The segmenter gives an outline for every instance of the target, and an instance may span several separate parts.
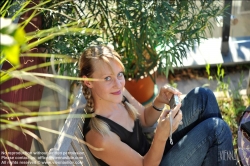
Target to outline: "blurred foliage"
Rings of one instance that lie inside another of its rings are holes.
[[[211,21],[217,17],[223,15],[223,11],[222,2],[216,1],[189,1],[183,0],[159,1],[149,0],[151,1],[118,0],[104,1],[100,0],[94,1],[86,0],[70,1],[67,3],[61,3],[56,0],[47,5],[52,7],[44,12],[45,29],[52,26],[60,26],[68,23],[68,21],[76,19],[84,20],[81,24],[82,27],[101,29],[103,33],[100,35],[95,35],[84,37],[80,35],[66,36],[60,36],[46,43],[46,48],[49,53],[66,54],[74,58],[78,58],[83,49],[90,45],[103,43],[110,44],[121,54],[126,71],[126,78],[130,77],[138,79],[144,77],[157,70],[166,74],[176,66],[182,65],[182,59],[186,57],[188,49],[191,49],[199,44],[201,40],[206,39],[206,30],[212,33],[213,26]],[[74,75],[77,70],[77,64],[69,65],[57,67],[61,74],[66,70],[70,75]]]
[[[66,94],[65,89],[60,87],[48,78],[55,78],[71,80],[87,80],[82,78],[57,75],[42,73],[35,73],[30,71],[38,68],[50,66],[52,62],[47,62],[39,64],[34,64],[34,66],[25,67],[18,61],[22,57],[32,57],[34,58],[41,57],[50,59],[52,57],[56,59],[52,63],[56,65],[72,63],[73,65],[78,61],[73,57],[61,54],[37,53],[30,53],[31,49],[42,46],[42,44],[60,36],[69,36],[73,35],[88,36],[100,34],[102,32],[96,29],[79,26],[83,20],[78,19],[74,19],[60,26],[55,26],[45,29],[38,29],[32,32],[24,33],[24,28],[27,24],[31,24],[31,19],[47,10],[52,10],[53,6],[45,6],[53,0],[42,1],[34,6],[27,8],[27,5],[35,2],[30,0],[26,0],[9,1],[0,1],[1,6],[0,10],[1,20],[0,29],[1,51],[1,58],[0,67],[5,63],[9,63],[13,66],[6,70],[0,69],[0,85],[13,78],[17,78],[24,81],[20,84],[3,89],[0,90],[0,96],[10,92],[17,92],[25,87],[32,86],[38,84],[45,86],[64,95]],[[44,146],[43,140],[27,129],[37,129],[46,131],[51,133],[60,134],[60,132],[32,124],[30,123],[48,120],[65,119],[70,111],[70,109],[53,112],[39,113],[41,112],[31,112],[30,107],[32,106],[39,107],[41,103],[47,105],[52,104],[47,101],[35,101],[15,102],[11,103],[0,99],[0,105],[1,115],[0,119],[1,127],[1,132],[7,129],[19,130],[25,135],[30,135]],[[24,153],[24,150],[17,145],[13,144],[10,140],[3,139],[3,135],[0,136],[0,145],[3,150],[6,151],[6,146],[9,146],[21,152],[34,162],[35,159],[28,153]],[[75,115],[71,118],[89,117],[89,115]],[[23,18],[23,15],[29,11],[32,13],[27,17]],[[63,1],[58,4],[67,3],[70,1]],[[24,20],[20,23],[16,23],[19,19]],[[92,79],[87,79],[91,81],[96,81]],[[72,136],[66,136],[74,139]]]
[[[100,44],[97,39],[102,34],[97,32],[101,32],[100,30],[95,33],[88,35],[82,35],[87,32],[84,30],[80,33],[72,33],[72,35],[63,35],[56,37],[42,45],[46,50],[46,52],[53,54],[62,54],[67,55],[72,58],[76,59],[76,63],[72,63],[55,65],[55,71],[62,75],[65,74],[72,76],[78,76],[78,66],[77,61],[81,53],[87,47],[93,44]],[[74,1],[70,0],[62,1],[54,0],[56,1],[51,1],[45,5],[46,10],[43,11],[43,29],[47,29],[53,27],[58,27],[59,29],[65,25],[73,22],[77,22],[77,27],[88,29],[99,29],[95,26],[89,24],[92,20],[81,12],[85,8],[81,4],[85,2],[81,0],[79,1]],[[51,57],[58,61],[58,57]],[[48,59],[49,61],[52,59]]]
[[[0,19],[0,23],[1,21],[0,28],[0,37],[1,61],[1,65],[3,61],[7,60],[12,64],[15,66],[19,65],[20,64],[19,59],[20,50],[20,46],[24,44],[25,42],[25,33],[23,29],[18,27],[16,24],[13,24],[11,19],[1,18]]]
[[[1,62],[4,62],[6,58],[18,61],[16,62],[18,65],[19,59],[15,59],[16,55],[17,54],[21,53],[21,56],[46,57],[49,62],[42,67],[49,66],[52,64],[57,66],[61,66],[60,70],[67,70],[69,71],[68,75],[77,76],[77,63],[76,52],[69,53],[70,50],[78,50],[72,46],[76,46],[79,50],[78,46],[82,48],[81,44],[88,43],[83,40],[84,38],[88,39],[101,34],[101,30],[90,28],[92,27],[80,26],[87,20],[73,17],[62,24],[53,24],[46,28],[44,26],[43,28],[33,32],[30,32],[24,35],[23,29],[30,21],[33,17],[39,14],[46,15],[46,11],[52,11],[52,13],[58,13],[58,18],[65,16],[60,10],[53,10],[58,6],[67,6],[70,0],[63,1],[59,3],[52,4],[52,0],[41,1],[40,3],[33,7],[29,8],[25,8],[29,3],[33,3],[32,0],[25,1],[19,0],[8,6],[1,7],[0,14],[4,16],[12,16],[11,20],[2,18],[2,19],[7,20],[5,24],[1,24],[1,35],[7,35],[4,33],[8,33],[9,38],[13,40],[12,45],[7,47],[9,39],[1,43]],[[12,20],[18,19],[21,15],[33,9],[31,16],[18,25],[16,24],[10,24]],[[44,46],[47,47],[46,54],[37,54],[25,53],[29,50],[37,46],[42,47]],[[10,78],[5,73],[4,78]],[[49,50],[61,50],[59,52]],[[8,80],[6,79],[2,79],[1,82]],[[79,40],[75,37],[79,35]],[[1,37],[1,41],[6,38]],[[15,55],[11,56],[14,51]],[[14,38],[10,38],[11,34]],[[52,44],[54,40],[56,44]],[[61,22],[56,20],[55,22]],[[27,70],[33,70],[31,68]],[[62,43],[57,43],[59,41]],[[24,43],[27,44],[20,45]],[[76,44],[79,41],[80,43]],[[49,47],[46,46],[49,44]]]

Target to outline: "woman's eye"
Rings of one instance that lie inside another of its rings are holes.
[[[123,77],[124,75],[123,71],[122,73],[121,71],[118,75],[118,77]]]
[[[110,76],[103,78],[107,81],[110,81],[111,79],[111,77]]]

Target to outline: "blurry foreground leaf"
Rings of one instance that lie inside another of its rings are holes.
[[[19,56],[20,52],[20,48],[18,44],[14,44],[16,45],[13,45],[9,47],[5,47],[4,51],[3,49],[3,53],[5,56],[6,60],[8,60],[11,64],[15,66],[20,64]]]
[[[1,59],[3,58],[4,59],[8,61],[14,66],[16,66],[20,64],[19,56],[20,54],[20,50],[21,46],[25,43],[25,31],[20,27],[15,24],[13,24],[11,19],[2,18],[1,16],[0,21],[0,41],[1,55]],[[3,63],[2,59],[1,62],[2,63]]]
[[[5,144],[17,150],[27,157],[28,158],[34,163],[38,163],[37,164],[40,162],[36,160],[35,157],[31,156],[30,154],[20,147],[15,144],[14,144],[11,142],[7,140],[5,140],[1,138],[0,137],[0,142],[3,144]]]

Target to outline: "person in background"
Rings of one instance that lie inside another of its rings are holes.
[[[202,165],[209,166],[227,166],[236,165],[236,161],[221,157],[225,152],[233,154],[232,135],[229,127],[222,118],[216,99],[212,91],[206,88],[197,87],[189,92],[183,100],[176,105],[173,109],[169,110],[164,106],[169,105],[170,100],[173,95],[178,95],[180,100],[181,92],[174,88],[168,85],[161,87],[158,95],[156,96],[151,105],[145,107],[136,100],[125,88],[124,67],[121,61],[121,57],[116,51],[109,47],[104,45],[88,47],[82,54],[79,61],[79,76],[83,78],[91,78],[99,81],[92,81],[88,80],[82,81],[82,90],[87,102],[84,110],[87,113],[93,113],[94,117],[85,119],[83,132],[85,141],[93,146],[104,149],[100,152],[89,148],[94,157],[101,166],[111,165],[112,166],[156,166],[160,165],[169,166],[198,166]],[[142,131],[142,127],[148,127],[153,125],[158,122],[153,139],[150,144]]]

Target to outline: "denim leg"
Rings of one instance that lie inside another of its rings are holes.
[[[182,101],[182,105],[181,108],[183,115],[183,125],[180,125],[179,127],[172,136],[174,145],[177,142],[199,123],[206,119],[213,117],[217,117],[221,118],[221,114],[218,105],[217,101],[214,94],[210,89],[199,87],[197,87],[190,91]],[[169,140],[168,139],[167,143],[164,154],[165,153],[170,150],[172,146],[169,142]]]
[[[235,156],[231,156],[231,158],[226,157],[221,154],[225,153],[225,152],[234,154],[233,153],[232,137],[230,129],[228,126],[221,118],[216,117],[214,118],[209,118],[203,121],[196,126],[190,131],[165,154],[162,159],[160,166],[199,166],[203,165],[208,166],[235,166],[236,164]]]
[[[201,121],[211,117],[220,117],[221,119],[221,116],[218,104],[216,98],[214,94],[210,89],[199,87],[197,87],[188,93],[184,99],[183,98],[181,110],[185,112],[183,113],[186,115],[185,119],[183,119],[187,121],[185,122],[187,125],[197,120]]]

